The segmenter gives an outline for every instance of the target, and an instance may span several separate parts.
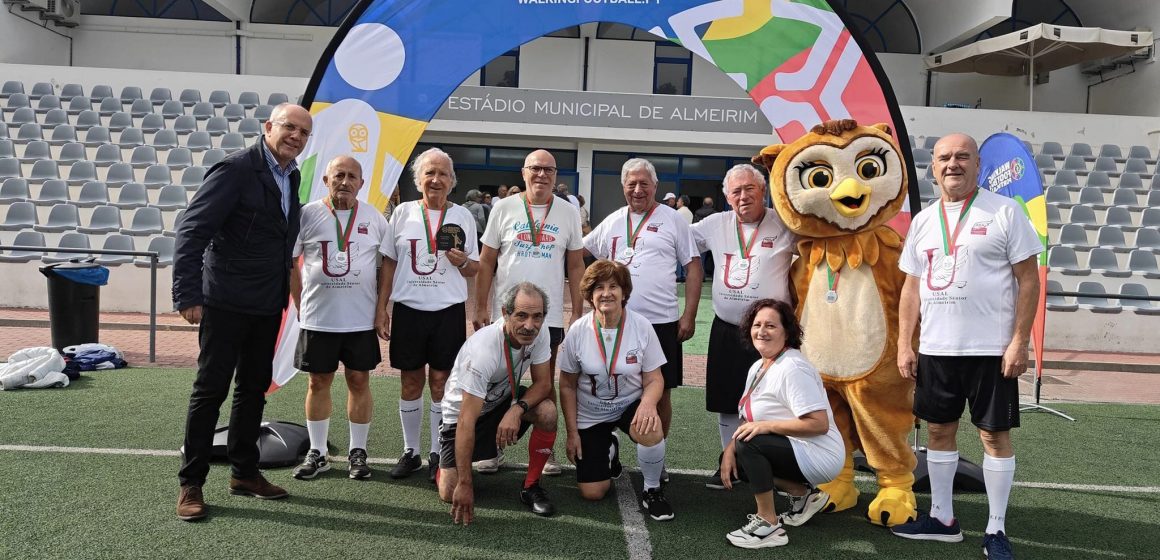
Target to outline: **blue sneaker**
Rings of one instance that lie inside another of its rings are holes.
[[[954,520],[949,527],[940,521],[924,513],[920,513],[917,520],[895,526],[890,530],[894,535],[904,538],[916,540],[929,540],[945,542],[961,542],[963,537],[958,521]]]
[[[991,560],[1013,560],[1013,554],[1009,540],[1002,530],[995,534],[985,534],[983,541],[983,550],[985,557]]]

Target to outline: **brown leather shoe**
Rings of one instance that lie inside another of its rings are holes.
[[[247,479],[238,479],[231,477],[229,485],[231,495],[236,495],[252,496],[262,499],[281,499],[289,496],[288,492],[284,489],[267,481],[261,473],[253,478]]]
[[[187,485],[181,486],[177,506],[177,516],[180,520],[187,521],[194,521],[206,518],[208,510],[203,497],[202,488],[199,486]]]

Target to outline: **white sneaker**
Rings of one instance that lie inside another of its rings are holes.
[[[504,461],[504,453],[502,449],[499,449],[495,458],[473,462],[472,465],[475,471],[481,474],[492,474],[497,473]]]
[[[548,476],[559,476],[562,472],[562,468],[556,459],[553,451],[547,460],[542,471],[542,474]]]
[[[780,517],[780,522],[786,525],[795,527],[803,525],[816,514],[824,508],[829,499],[829,494],[815,487],[812,491],[805,496],[799,497],[790,496],[790,501],[792,506],[791,510]]]
[[[745,526],[726,535],[727,540],[736,547],[751,549],[781,546],[788,544],[788,538],[780,523],[772,525],[763,518],[755,514],[748,514],[749,521]]]

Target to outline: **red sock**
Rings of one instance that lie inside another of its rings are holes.
[[[548,432],[542,431],[537,428],[533,428],[529,440],[529,459],[528,470],[524,484],[525,489],[537,483],[540,479],[543,468],[551,454],[556,438],[556,432]]]

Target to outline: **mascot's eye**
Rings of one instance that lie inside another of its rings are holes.
[[[800,175],[801,183],[807,188],[829,188],[833,182],[833,175],[832,171],[828,166],[820,165],[811,165],[801,170]]]
[[[859,158],[856,162],[855,167],[860,178],[867,180],[882,176],[885,172],[885,162],[881,155],[875,154],[869,154]]]

